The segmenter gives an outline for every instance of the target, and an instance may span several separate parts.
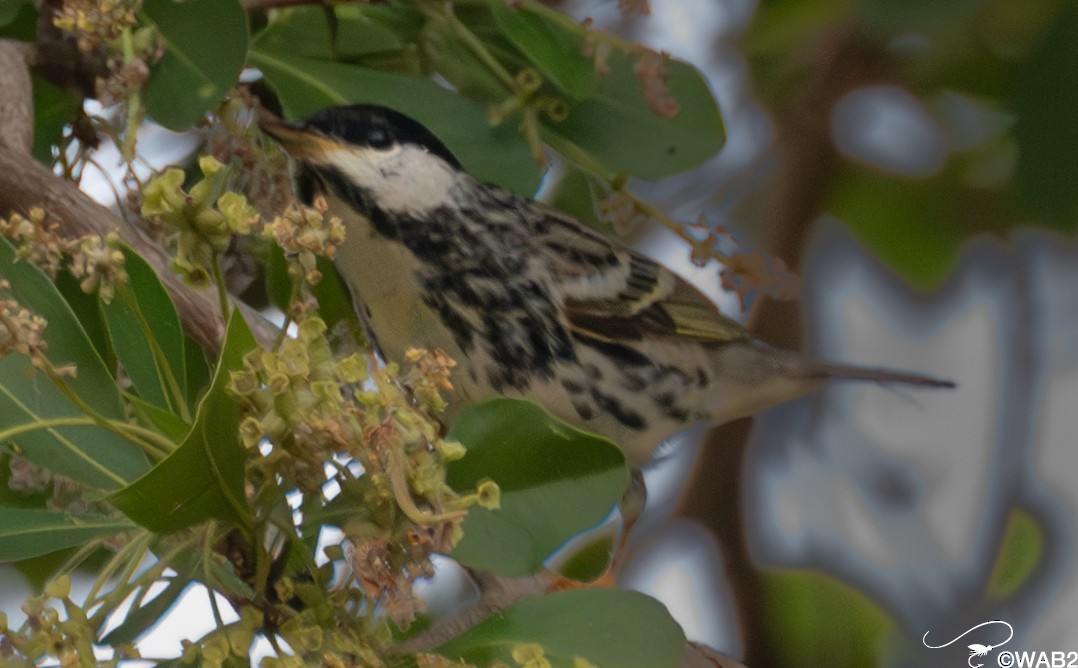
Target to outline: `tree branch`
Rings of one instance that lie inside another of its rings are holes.
[[[26,154],[30,153],[33,141],[32,94],[31,80],[25,62],[24,48],[19,43],[8,40],[0,40],[0,89],[3,93],[0,99],[0,145],[6,146]]]
[[[18,46],[6,41],[0,41],[0,91],[4,92],[0,105],[0,216],[18,212],[26,215],[32,207],[42,207],[64,236],[73,238],[91,234],[103,236],[114,230],[154,268],[174,302],[186,333],[206,350],[215,351],[220,347],[224,333],[224,323],[214,291],[193,289],[171,272],[171,258],[161,246],[144,232],[90,199],[75,184],[60,177],[34,159],[29,153],[32,140],[32,100],[30,82],[24,58]],[[278,330],[254,310],[235,301],[260,342],[268,343],[274,340]]]

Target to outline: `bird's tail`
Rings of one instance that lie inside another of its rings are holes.
[[[954,382],[912,372],[821,362],[796,352],[778,349],[756,342],[745,342],[725,345],[717,349],[713,362],[715,391],[712,395],[711,414],[719,421],[750,415],[763,409],[810,392],[831,381],[847,380],[873,382],[886,385],[898,384],[922,388],[955,388]]]
[[[884,384],[899,384],[927,388],[953,389],[958,385],[953,381],[916,373],[879,368],[830,363],[813,362],[809,368],[814,368],[827,379],[840,380],[869,381]]]

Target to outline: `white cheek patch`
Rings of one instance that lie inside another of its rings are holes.
[[[341,148],[329,155],[327,162],[337,167],[345,177],[368,192],[378,207],[388,212],[421,214],[451,203],[451,190],[458,184],[459,176],[456,170],[439,157],[417,146],[406,145],[384,150],[365,148]]]

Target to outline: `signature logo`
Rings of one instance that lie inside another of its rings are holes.
[[[965,636],[979,628],[991,625],[1001,625],[1006,627],[1009,633],[1006,639],[994,645],[987,645],[974,643],[967,646],[970,651],[969,658],[967,662],[970,668],[979,668],[984,665],[983,663],[973,664],[974,658],[987,656],[990,651],[997,649],[1011,640],[1014,634],[1012,626],[1007,622],[999,620],[991,620],[976,625],[956,637],[948,642],[942,644],[936,645],[929,644],[928,639],[929,632],[926,632],[922,640],[925,647],[932,649],[938,649],[946,647],[953,644]]]

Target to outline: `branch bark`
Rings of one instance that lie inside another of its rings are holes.
[[[32,84],[25,62],[24,48],[18,43],[7,40],[0,40],[0,90],[3,94],[0,98],[0,144],[26,154],[30,153],[33,141],[32,96]]]

